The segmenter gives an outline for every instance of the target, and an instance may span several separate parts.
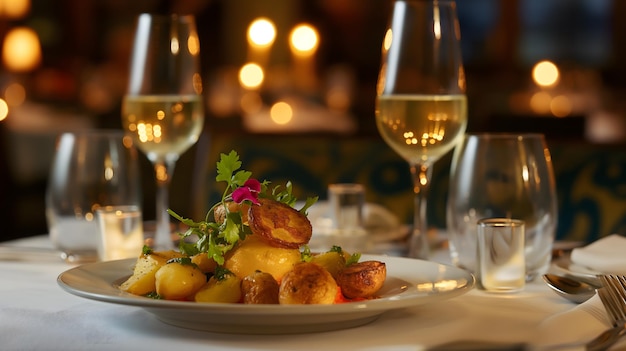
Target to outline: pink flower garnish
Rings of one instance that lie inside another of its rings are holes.
[[[261,189],[261,185],[259,181],[255,179],[248,179],[242,186],[238,188],[233,191],[232,196],[233,201],[239,204],[246,200],[250,201],[254,204],[259,204],[258,198],[258,194]]]

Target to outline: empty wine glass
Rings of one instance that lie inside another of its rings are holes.
[[[554,176],[550,154],[542,134],[525,134],[487,133],[485,134],[469,134],[455,151],[453,156],[447,207],[447,227],[450,238],[450,250],[453,263],[473,272],[477,269],[476,264],[477,220],[496,217],[524,220],[525,224],[525,246],[526,280],[530,281],[547,271],[550,262],[557,221],[557,201]]]
[[[429,253],[426,217],[426,199],[431,177],[433,163],[453,148],[461,139],[465,131],[467,122],[467,101],[465,93],[465,78],[460,47],[460,34],[455,1],[447,0],[395,0],[393,4],[390,23],[382,45],[382,61],[377,85],[376,121],[379,133],[391,148],[409,162],[414,184],[415,202],[414,225],[409,246],[409,256],[417,258],[428,258]]]
[[[168,203],[168,188],[178,157],[196,143],[202,130],[204,121],[201,78],[199,60],[199,45],[194,16],[140,14],[137,22],[131,59],[128,89],[123,101],[122,112],[123,127],[133,139],[138,148],[145,153],[154,166],[156,176],[157,192],[156,228],[154,247],[160,249],[169,249],[173,247],[170,229],[170,221],[167,213]]]
[[[89,130],[85,131],[63,133],[58,137],[55,154],[52,164],[46,192],[46,216],[50,237],[54,247],[61,251],[62,258],[69,262],[83,262],[97,259],[97,249],[99,234],[96,218],[96,211],[100,208],[108,206],[133,206],[140,210],[141,204],[141,195],[138,153],[131,140],[120,131],[102,130]]]

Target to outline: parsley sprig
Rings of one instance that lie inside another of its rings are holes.
[[[269,191],[270,181],[259,182],[251,178],[252,172],[241,169],[242,164],[238,155],[234,150],[229,153],[220,155],[220,159],[217,163],[217,172],[216,181],[226,183],[226,187],[222,195],[221,200],[212,206],[207,213],[204,220],[197,222],[191,219],[182,217],[170,209],[169,214],[189,227],[187,231],[181,234],[180,249],[184,254],[190,256],[200,253],[206,253],[209,257],[214,259],[218,265],[223,265],[225,254],[232,249],[239,240],[243,240],[247,235],[251,234],[251,230],[243,221],[242,212],[229,210],[228,203],[234,201],[233,193],[237,193],[236,198],[242,202],[251,205],[257,204],[257,196],[271,198],[294,207],[297,200],[292,193],[292,185],[289,181],[284,187],[276,186]],[[219,223],[212,221],[216,209],[222,205],[225,211],[225,216],[223,222]],[[307,209],[315,203],[318,197],[307,199],[304,206],[299,211],[306,215]],[[199,239],[190,244],[183,239],[194,235]]]

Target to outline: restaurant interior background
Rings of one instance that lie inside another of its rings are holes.
[[[352,143],[352,154],[381,152],[401,166],[406,174],[393,179],[408,200],[412,197],[408,167],[378,138],[374,118],[374,99],[381,44],[390,7],[390,0],[201,0],[158,1],[140,0],[0,0],[0,29],[2,64],[0,75],[0,199],[0,241],[47,232],[44,210],[45,188],[56,136],[61,132],[92,128],[121,128],[119,106],[126,87],[126,75],[135,15],[144,12],[195,13],[200,40],[206,102],[206,130],[197,146],[182,156],[174,173],[170,203],[176,211],[188,216],[200,214],[210,185],[207,168],[214,167],[209,161],[229,145],[252,151],[265,140],[287,153],[302,149],[302,144]],[[457,0],[468,89],[469,131],[545,132],[554,157],[559,192],[570,192],[576,185],[567,172],[584,172],[579,160],[605,160],[603,185],[613,186],[600,195],[606,207],[595,207],[594,212],[610,208],[612,225],[607,231],[626,226],[626,121],[626,20],[626,0]],[[275,40],[269,45],[255,45],[245,35],[251,23],[262,16],[275,24]],[[304,22],[314,29],[316,44],[308,51],[299,51],[290,45],[290,32]],[[142,155],[144,186],[144,218],[154,218],[153,174],[149,163]],[[441,183],[429,200],[436,208],[433,223],[444,226],[445,182]],[[266,72],[263,79],[255,82],[254,66],[246,66],[254,73],[242,74],[244,65],[254,60]],[[568,193],[559,200],[560,212],[572,210],[573,195]],[[444,179],[449,156],[437,164]],[[324,191],[325,178],[316,189]],[[313,160],[305,153],[302,163]],[[581,200],[575,206],[589,207]]]

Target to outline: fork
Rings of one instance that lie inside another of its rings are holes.
[[[626,278],[623,276],[607,275],[600,275],[599,278],[604,288],[597,289],[598,294],[611,320],[613,327],[603,333],[587,344],[587,350],[599,351],[607,349],[618,341],[626,332]]]

